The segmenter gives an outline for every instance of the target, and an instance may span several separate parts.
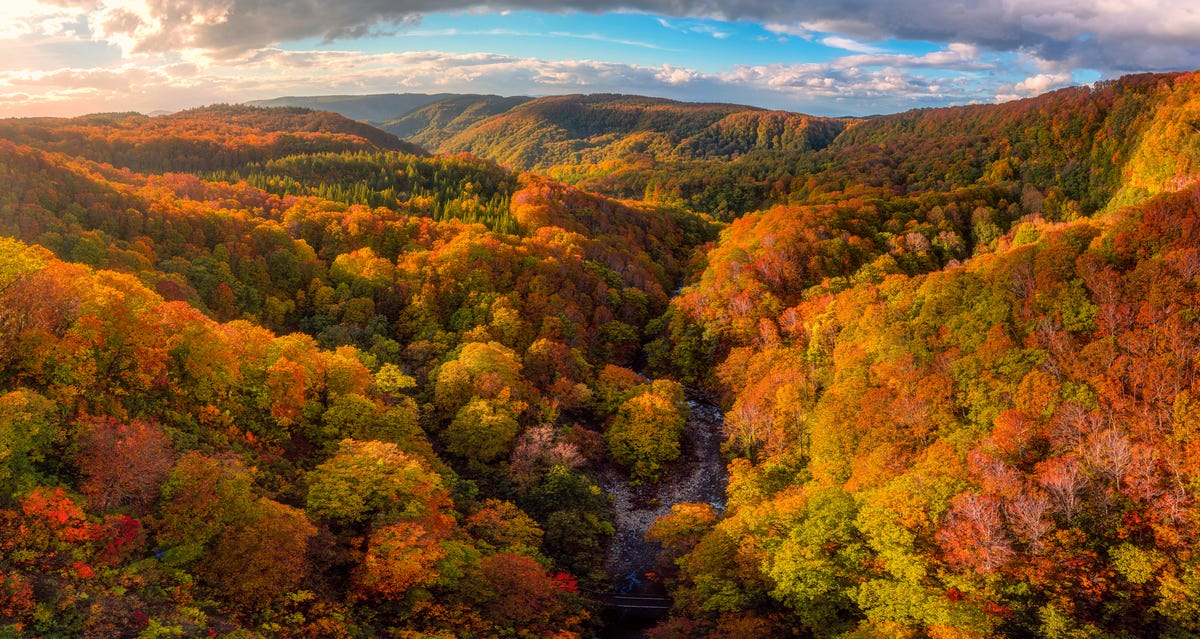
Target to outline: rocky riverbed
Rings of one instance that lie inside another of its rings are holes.
[[[645,539],[645,532],[656,519],[668,513],[674,504],[690,502],[705,502],[723,509],[728,478],[725,463],[720,450],[723,439],[723,415],[712,400],[700,392],[688,389],[687,396],[691,412],[684,431],[680,458],[656,485],[631,487],[628,476],[618,469],[610,467],[600,475],[601,487],[613,497],[613,521],[616,532],[609,546],[605,567],[618,586],[630,575],[638,575],[654,568],[662,546]]]

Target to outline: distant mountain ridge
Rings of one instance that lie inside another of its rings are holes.
[[[400,116],[392,118],[379,125],[381,129],[428,148],[438,148],[451,138],[484,119],[504,113],[534,99],[523,96],[471,95],[455,95],[424,105]]]
[[[546,97],[524,103],[503,114],[484,119],[467,128],[437,147],[437,152],[470,152],[525,171],[564,165],[594,164],[639,154],[659,160],[731,160],[755,150],[794,151],[823,149],[846,127],[848,121],[732,104],[682,102],[660,98],[605,94]]]
[[[431,94],[407,93],[400,94],[390,93],[388,94],[302,96],[287,96],[270,99],[249,101],[245,105],[261,107],[300,107],[316,110],[332,111],[348,118],[378,124],[396,118],[434,102],[458,96],[449,93]]]
[[[648,156],[658,160],[730,160],[756,150],[803,151],[825,148],[853,119],[825,118],[736,104],[682,102],[663,98],[615,94],[582,94],[536,98],[487,95],[454,95],[386,94],[382,95],[285,98],[247,103],[258,106],[286,105],[334,111],[350,118],[372,121],[382,129],[437,153],[469,152],[523,171],[567,165],[592,164],[634,155]]]
[[[155,117],[134,113],[103,113],[71,118],[17,118],[0,120],[0,137],[23,144],[147,172],[211,170],[232,168],[251,162],[300,153],[359,151],[395,151],[417,155],[427,155],[423,149],[376,128],[330,111],[315,111],[292,107],[258,108],[241,105],[213,105]]]

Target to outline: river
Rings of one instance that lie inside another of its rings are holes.
[[[654,569],[661,549],[660,544],[645,540],[645,532],[655,520],[668,513],[673,505],[688,502],[709,503],[723,511],[728,478],[725,461],[720,451],[723,440],[723,414],[710,397],[694,389],[687,389],[686,394],[691,411],[683,434],[680,457],[659,483],[649,486],[631,487],[627,475],[615,468],[606,469],[600,476],[601,487],[612,497],[615,533],[607,552],[605,566],[617,589],[628,585],[631,576],[640,579],[645,572]]]

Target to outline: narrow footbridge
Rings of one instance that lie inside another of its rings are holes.
[[[621,618],[660,619],[672,610],[673,602],[667,595],[656,575],[645,567],[638,567],[614,585],[613,589],[606,592],[588,591],[602,606],[609,614],[617,614]]]
[[[642,611],[646,614],[669,612],[672,606],[672,599],[661,596],[610,593],[600,598],[605,607],[622,610]]]

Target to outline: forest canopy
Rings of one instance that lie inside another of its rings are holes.
[[[655,639],[706,637],[1185,637],[1200,632],[1200,580],[1195,555],[1200,473],[1200,146],[1193,120],[1200,92],[1196,75],[1139,75],[1019,101],[848,120],[617,95],[503,101],[469,96],[431,103],[403,126],[444,127],[434,154],[383,131],[327,112],[220,105],[158,117],[124,114],[0,121],[0,627],[8,637],[581,637],[623,630],[604,610],[623,583],[610,558],[629,531],[613,486],[662,518],[640,524],[656,554],[640,573],[670,605],[645,636]],[[698,414],[713,403],[723,410],[724,498],[701,504],[658,500],[699,462]]]

